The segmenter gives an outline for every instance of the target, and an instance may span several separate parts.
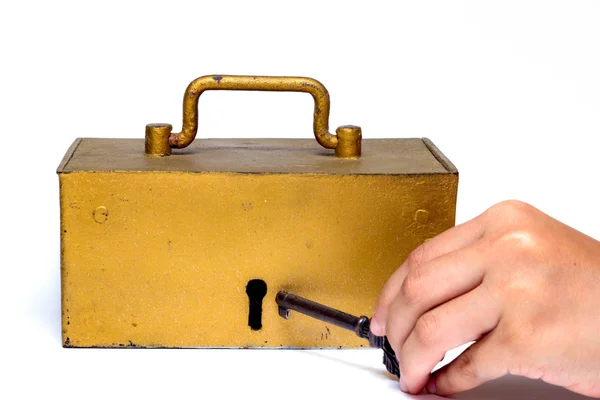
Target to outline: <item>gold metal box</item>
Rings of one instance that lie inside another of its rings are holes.
[[[339,127],[335,136],[328,132],[329,97],[323,85],[309,78],[206,76],[191,83],[184,96],[183,132],[175,135],[168,124],[148,125],[145,139],[76,139],[59,166],[61,226],[62,328],[64,347],[361,347],[367,344],[353,334],[297,314],[289,322],[279,317],[274,295],[283,289],[358,315],[371,315],[383,284],[417,245],[454,225],[458,178],[456,167],[427,139],[364,139],[358,126]],[[195,141],[198,97],[205,89],[292,91],[309,92],[315,100],[315,139],[204,139]],[[250,280],[264,280],[268,288],[259,311],[260,328],[249,326],[249,297],[245,290]]]

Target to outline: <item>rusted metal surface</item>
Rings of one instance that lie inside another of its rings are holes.
[[[370,319],[365,316],[357,317],[341,311],[310,300],[284,291],[279,291],[276,296],[276,302],[278,306],[279,315],[288,320],[290,316],[290,309],[319,320],[353,332],[361,339],[367,339],[370,347],[378,348],[383,350],[383,362],[388,372],[399,377],[400,375],[399,365],[395,353],[386,337],[376,336],[370,330]]]

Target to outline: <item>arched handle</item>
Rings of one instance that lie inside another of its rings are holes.
[[[315,79],[303,77],[289,77],[208,75],[196,79],[189,84],[184,95],[182,132],[178,133],[172,133],[172,126],[168,124],[150,124],[146,126],[146,133],[145,150],[147,155],[160,156],[171,155],[171,148],[184,148],[191,144],[197,134],[198,126],[198,103],[200,95],[207,90],[277,91],[296,92],[303,92],[311,94],[315,102],[313,127],[315,138],[321,146],[330,149],[335,149],[335,156],[342,158],[355,158],[360,156],[362,135],[360,126],[340,126],[336,131],[336,135],[330,134],[328,125],[330,106],[329,94],[325,87]]]

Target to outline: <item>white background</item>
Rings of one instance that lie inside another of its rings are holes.
[[[600,122],[600,3],[591,1],[405,2],[242,1],[180,2],[172,0],[163,3],[111,1],[95,2],[36,1],[4,2],[0,5],[0,119],[2,192],[0,198],[1,253],[0,300],[1,329],[0,398],[195,398],[244,396],[248,398],[302,397],[329,398],[401,398],[396,382],[383,375],[379,352],[334,351],[96,350],[62,349],[60,344],[58,179],[55,171],[65,151],[76,137],[143,137],[146,122],[169,122],[180,130],[182,94],[190,80],[205,74],[303,75],[319,79],[329,90],[332,102],[330,125],[356,124],[362,126],[364,138],[429,137],[458,167],[460,174],[457,222],[465,222],[498,201],[511,198],[522,199],[593,237],[600,238],[600,205],[597,187]],[[312,137],[312,98],[298,94],[208,92],[200,100],[200,137]],[[539,383],[505,377],[461,398],[572,398],[564,391]]]

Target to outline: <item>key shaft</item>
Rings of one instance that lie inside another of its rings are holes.
[[[276,296],[276,302],[278,306],[279,315],[285,319],[289,319],[290,309],[306,315],[342,328],[352,331],[359,337],[368,340],[370,347],[382,349],[384,353],[383,362],[389,373],[400,376],[399,366],[394,352],[386,337],[373,335],[370,330],[370,319],[365,316],[356,317],[352,315],[332,308],[284,291],[280,291]]]
[[[362,336],[364,329],[362,329],[369,319],[365,316],[357,317],[352,315],[315,302],[281,290],[276,297],[276,302],[278,305],[279,315],[288,320],[291,309],[305,315],[309,316],[342,328],[347,330],[354,331],[359,337],[368,339],[368,337]]]

